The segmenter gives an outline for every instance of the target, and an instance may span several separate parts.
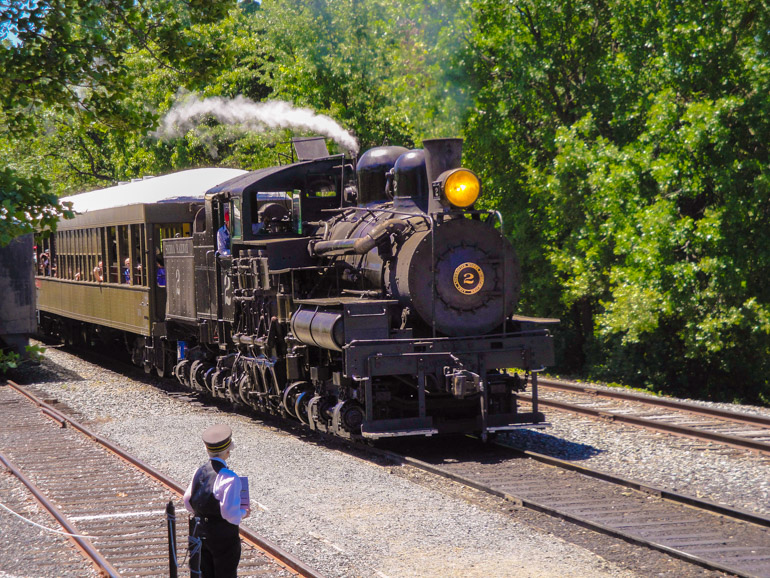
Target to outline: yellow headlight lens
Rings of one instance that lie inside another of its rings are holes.
[[[478,178],[470,171],[466,169],[458,169],[447,177],[444,184],[444,195],[447,201],[457,208],[466,208],[472,205],[478,198],[480,191],[480,184]]]

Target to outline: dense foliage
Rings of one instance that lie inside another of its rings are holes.
[[[553,312],[565,318],[564,366],[599,377],[658,389],[729,399],[770,399],[768,352],[770,345],[770,301],[765,276],[770,267],[767,220],[770,209],[768,138],[770,14],[762,2],[696,2],[636,0],[613,2],[535,0],[504,5],[493,1],[477,2],[468,62],[477,102],[466,128],[478,168],[517,224],[516,236],[526,241],[524,259],[539,282],[530,286],[529,303],[543,313],[560,303]],[[500,165],[516,167],[501,174]]]
[[[6,1],[0,30],[10,30],[19,41],[4,40],[0,55],[5,81],[0,89],[0,186],[3,196],[0,217],[0,242],[18,233],[24,215],[53,215],[50,197],[141,175],[212,164],[250,168],[275,162],[290,135],[288,131],[243,132],[210,120],[177,138],[162,140],[154,133],[162,116],[186,94],[283,100],[328,115],[356,135],[363,148],[380,143],[417,144],[428,136],[459,135],[466,139],[465,158],[485,182],[486,206],[501,209],[527,274],[522,312],[560,317],[560,371],[712,399],[770,400],[770,290],[764,282],[770,263],[767,223],[770,210],[770,11],[762,1],[739,0],[705,3],[699,0],[466,0],[455,3],[426,0],[266,0],[262,2],[183,2],[179,0],[55,0],[35,3]]]

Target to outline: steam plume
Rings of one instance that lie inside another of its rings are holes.
[[[160,127],[156,134],[160,137],[179,137],[198,125],[203,117],[212,116],[223,124],[234,125],[250,131],[261,132],[267,129],[297,128],[317,133],[330,138],[346,150],[357,154],[359,147],[355,138],[330,117],[318,114],[308,108],[297,108],[283,101],[268,101],[260,104],[242,96],[231,99],[212,97],[202,100],[194,95],[184,101],[175,105],[163,119]]]

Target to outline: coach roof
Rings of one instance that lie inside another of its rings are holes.
[[[247,171],[229,168],[198,168],[139,180],[124,184],[61,198],[61,202],[72,201],[74,211],[80,213],[135,204],[151,204],[158,203],[202,200],[206,192],[214,186],[247,173]]]

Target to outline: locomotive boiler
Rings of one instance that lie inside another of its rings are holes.
[[[192,236],[163,240],[168,283],[166,324],[169,338],[178,342],[177,378],[185,385],[263,411],[299,420],[313,429],[353,439],[474,432],[484,437],[503,430],[544,422],[537,406],[536,373],[553,362],[553,345],[547,321],[514,315],[521,286],[520,268],[513,248],[505,237],[500,213],[474,209],[481,192],[478,177],[461,166],[461,140],[434,138],[415,151],[393,146],[377,147],[363,154],[355,166],[343,156],[329,156],[321,139],[295,140],[298,162],[254,171],[211,188],[194,222]],[[526,411],[519,407],[517,393],[531,383],[534,402]]]

